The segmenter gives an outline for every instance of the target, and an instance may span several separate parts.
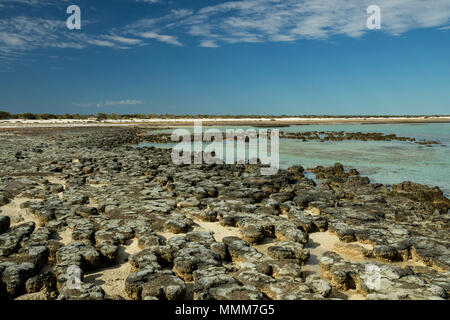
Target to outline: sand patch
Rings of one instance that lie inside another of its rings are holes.
[[[335,244],[340,243],[340,242],[339,238],[335,235],[327,231],[328,232],[322,232],[310,233],[309,236],[310,242],[312,242],[319,245],[311,246],[313,247],[309,250],[319,253],[323,253],[322,254],[327,251],[331,251]]]
[[[170,232],[158,232],[157,234],[161,236],[166,239],[166,241],[176,236],[184,236],[187,234],[183,233],[177,234]]]
[[[91,187],[95,188],[99,188],[107,186],[111,185],[110,184],[100,183],[97,184],[93,183],[85,183]]]
[[[221,225],[217,222],[206,222],[195,220],[193,221],[199,226],[195,228],[197,232],[198,231],[212,232],[214,237],[217,242],[222,242],[222,239],[226,237],[234,236],[240,238],[241,236],[238,228],[229,227],[225,227]]]
[[[359,262],[380,263],[388,265],[392,265],[404,268],[408,266],[417,267],[427,267],[423,263],[411,260],[388,263],[384,263],[374,258],[369,258],[364,255],[364,251],[372,251],[374,246],[358,242],[348,243],[343,242],[334,234],[327,231],[309,234],[310,240],[306,246],[310,251],[310,259],[303,268],[306,277],[311,274],[316,274],[322,277],[322,272],[319,263],[320,257],[327,251],[332,251],[338,253],[343,258],[348,261],[357,263]],[[347,296],[349,300],[365,300],[366,298],[362,294],[355,290],[349,290],[341,293]]]
[[[262,241],[255,245],[252,245],[252,248],[253,247],[259,251],[261,253],[265,255],[268,255],[268,248],[272,246],[276,245],[276,240],[272,238],[266,237],[262,240]]]
[[[46,177],[49,182],[53,184],[59,184],[64,186],[65,188],[65,184],[66,184],[64,179],[61,179],[57,177],[53,176],[49,176],[47,177]]]
[[[0,207],[1,215],[9,216],[11,222],[10,225],[13,226],[25,223],[31,221],[35,223],[36,227],[40,225],[38,218],[32,214],[28,213],[25,209],[21,209],[20,206],[23,203],[27,201],[40,201],[38,200],[29,198],[21,197],[16,197],[10,201],[10,203]]]
[[[304,270],[308,272],[308,274],[316,274],[320,276],[322,274],[319,262],[320,257],[327,251],[332,251],[337,253],[345,259],[352,262],[365,262],[372,261],[364,256],[364,251],[366,250],[370,251],[374,248],[368,244],[364,244],[357,242],[351,244],[340,241],[336,235],[327,231],[325,232],[318,232],[309,234],[309,241],[306,247],[310,252],[310,258],[304,267]]]
[[[334,244],[332,249],[343,257],[350,257],[354,261],[363,261],[367,260],[367,254],[373,250],[373,246],[369,244],[354,243],[350,243],[340,242],[340,241]]]
[[[360,293],[354,289],[350,289],[344,293],[348,298],[348,300],[366,300],[366,297],[364,296]]]
[[[65,245],[66,245],[74,241],[72,238],[72,232],[73,232],[69,227],[65,227],[67,228],[63,231],[62,232],[58,232],[59,239],[56,239],[60,242]]]
[[[320,209],[315,207],[308,207],[308,208],[304,210],[306,212],[312,215],[316,215],[316,216],[320,215]]]
[[[138,242],[137,238],[133,238],[127,245],[119,247],[118,257],[117,259],[118,265],[102,269],[85,275],[84,282],[100,285],[108,296],[118,296],[129,301],[129,298],[125,290],[125,281],[131,272],[131,265],[128,261],[130,256],[139,252]]]
[[[289,217],[287,213],[283,213],[278,216],[287,220],[289,220]]]
[[[441,270],[438,268],[433,267],[435,266],[428,266],[422,262],[411,259],[410,260],[402,261],[397,261],[389,263],[389,265],[394,265],[403,268],[410,266],[411,267],[420,267],[429,268],[433,269],[438,272],[446,272],[445,270]]]
[[[337,253],[345,259],[353,262],[364,261],[370,261],[364,254],[373,250],[373,246],[369,244],[357,242],[348,243],[340,241],[336,234],[326,231],[328,232],[318,232],[309,234],[310,240],[306,247],[310,250],[311,254],[316,254],[319,258],[325,251],[332,251]]]
[[[321,276],[322,272],[319,263],[319,258],[327,251],[332,251],[333,246],[337,243],[340,242],[337,236],[332,234],[328,232],[318,232],[309,234],[309,240],[306,246],[310,252],[310,257],[306,264],[304,265],[303,270],[307,272],[307,275],[314,274]]]

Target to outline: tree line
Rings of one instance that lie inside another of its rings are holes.
[[[54,114],[46,113],[38,114],[34,113],[12,114],[8,112],[0,110],[0,119],[3,120],[11,119],[34,120],[70,119],[81,120],[95,120],[99,121],[106,120],[146,119],[181,119],[185,118],[190,119],[198,119],[221,118],[225,119],[234,118],[240,119],[241,118],[266,119],[296,117],[307,118],[315,118],[319,117],[324,118],[345,118],[362,117],[367,118],[402,117],[416,117],[420,116],[427,117],[437,117],[440,115],[391,115],[387,116],[379,115],[303,115],[234,115],[214,115],[208,114],[186,115],[164,114],[111,114],[99,113],[95,115],[91,114]]]

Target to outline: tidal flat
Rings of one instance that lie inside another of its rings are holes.
[[[260,165],[173,165],[170,150],[151,146],[136,147],[146,139],[149,130],[139,127],[74,127],[0,129],[0,296],[4,299],[35,300],[76,300],[95,299],[226,300],[363,299],[448,299],[450,280],[449,200],[439,188],[412,182],[404,182],[388,185],[370,180],[354,168],[348,168],[346,163],[311,167],[312,179],[299,164],[280,169],[277,175],[261,176]],[[70,266],[81,269],[81,285],[76,290],[68,286]]]

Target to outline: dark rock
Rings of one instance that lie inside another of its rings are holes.
[[[50,296],[54,295],[56,291],[56,276],[51,272],[47,272],[38,275],[34,277],[27,280],[25,284],[26,291],[29,293],[42,292],[47,294]]]
[[[184,281],[174,275],[170,272],[164,271],[166,272],[158,272],[152,275],[146,279],[146,283],[142,287],[142,298],[153,297],[157,298],[161,300],[179,300],[183,298],[186,292],[186,285]]]
[[[188,243],[185,247],[178,251],[177,255],[173,262],[173,270],[178,276],[186,281],[192,281],[192,274],[195,270],[211,267],[220,266],[221,262],[220,257],[216,252],[199,243]]]
[[[81,206],[83,207],[79,207],[75,210],[76,214],[77,214],[84,218],[89,218],[90,216],[97,215],[98,213],[97,208],[93,207],[87,207]]]
[[[0,262],[0,265],[4,268],[2,274],[1,280],[4,284],[6,289],[7,294],[11,297],[15,297],[23,293],[24,293],[25,289],[24,285],[26,280],[33,275],[33,273],[35,270],[35,264],[28,262],[21,263],[7,262]]]
[[[0,256],[8,256],[19,249],[21,241],[30,235],[33,231],[35,227],[35,222],[30,222],[19,225],[10,228],[9,231],[0,235]]]
[[[286,221],[287,222],[281,222],[275,225],[275,235],[278,240],[282,240],[297,242],[304,244],[308,243],[309,236],[303,232],[297,228],[297,227],[294,223]]]
[[[101,287],[90,283],[82,283],[80,289],[70,289],[64,286],[59,290],[60,293],[56,300],[103,300],[105,297],[105,293]]]
[[[304,248],[301,244],[295,242],[284,241],[276,243],[275,245],[268,248],[268,255],[275,259],[280,259],[278,260],[287,259],[296,259],[302,264],[307,262],[309,258],[310,254],[309,255],[309,250]]]
[[[7,216],[0,216],[0,234],[4,233],[5,232],[9,229],[10,223],[10,218]]]

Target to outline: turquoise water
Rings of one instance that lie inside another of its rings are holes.
[[[306,168],[311,168],[318,165],[329,166],[339,162],[348,167],[354,167],[363,175],[367,176],[374,182],[389,184],[399,183],[405,181],[411,181],[432,186],[439,186],[448,197],[450,193],[450,123],[441,123],[437,124],[376,124],[362,125],[356,124],[334,125],[313,125],[293,126],[286,128],[279,128],[280,131],[290,132],[307,131],[334,131],[357,132],[380,132],[386,134],[394,134],[398,136],[413,137],[419,140],[423,139],[436,141],[440,141],[443,145],[436,145],[432,147],[420,146],[411,142],[389,141],[363,141],[319,142],[313,141],[305,142],[289,139],[280,139],[280,167],[285,168],[295,164],[299,164]],[[145,143],[141,145],[151,145],[166,148],[171,147],[175,144],[151,144]],[[173,132],[171,129],[157,132]],[[204,131],[212,127],[203,127]],[[245,130],[251,127],[240,127]],[[225,127],[215,127],[221,130]]]

